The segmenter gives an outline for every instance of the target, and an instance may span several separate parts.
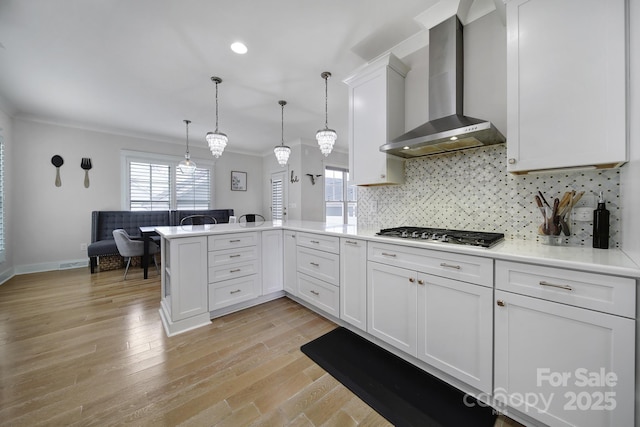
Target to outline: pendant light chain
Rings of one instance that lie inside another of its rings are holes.
[[[184,121],[186,125],[186,154],[189,155],[189,124],[192,122],[189,120],[185,119]]]
[[[215,106],[216,118],[216,122],[215,133],[218,133],[219,129],[218,128],[218,87],[219,81],[216,80],[215,83]]]
[[[331,76],[331,72],[326,71],[321,73],[321,77],[325,80],[325,125],[324,129],[319,130],[316,134],[316,138],[320,149],[322,153],[325,157],[330,154],[337,138],[337,134],[334,129],[329,129],[328,124],[328,80]]]
[[[281,145],[284,145],[284,139],[283,135],[284,131],[284,106],[286,103],[287,102],[282,102],[280,103],[281,107]]]

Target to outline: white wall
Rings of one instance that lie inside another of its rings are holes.
[[[4,261],[0,263],[0,283],[2,283],[13,275],[13,252],[12,248],[14,239],[14,235],[13,231],[9,225],[13,222],[13,211],[11,208],[14,204],[14,190],[13,169],[13,154],[14,148],[12,122],[9,116],[0,110],[0,132],[3,136],[5,160],[4,165],[4,217],[5,257]]]
[[[121,210],[120,153],[122,149],[179,156],[184,156],[184,145],[178,140],[175,144],[22,120],[13,120],[13,141],[14,151],[11,158],[13,163],[19,162],[22,166],[13,170],[11,187],[15,193],[15,201],[11,208],[14,214],[12,221],[7,224],[13,236],[11,246],[16,273],[55,269],[62,263],[87,260],[86,250],[80,250],[80,244],[90,242],[91,210]],[[254,211],[260,208],[262,166],[260,157],[225,152],[215,165],[214,208],[233,208],[237,212]],[[248,171],[248,190],[244,192],[230,192],[230,170]],[[190,146],[191,157],[197,162],[198,158],[213,159],[204,142],[196,143]],[[55,169],[51,163],[51,157],[56,154],[61,155],[65,162],[61,169],[62,187],[54,187]],[[93,167],[89,173],[91,184],[87,190],[83,187],[84,172],[80,167],[81,157],[91,157]]]
[[[322,155],[316,142],[308,139],[298,139],[286,143],[291,149],[289,161],[284,168],[278,164],[273,154],[264,155],[263,165],[264,171],[264,181],[263,212],[270,216],[271,195],[270,180],[272,173],[284,171],[286,175],[285,184],[287,196],[287,219],[296,220],[325,221],[324,202],[324,172],[325,166],[332,166],[348,168],[348,153],[340,152],[335,150],[326,157]],[[316,179],[315,186],[307,174],[322,175]],[[298,180],[291,183],[291,171]]]

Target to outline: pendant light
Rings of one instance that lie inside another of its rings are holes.
[[[179,163],[178,168],[180,169],[181,173],[190,175],[194,173],[196,169],[196,163],[190,160],[189,145],[189,138],[188,127],[191,122],[191,120],[183,120],[186,125],[186,147],[185,160],[183,160]]]
[[[206,140],[212,153],[215,158],[218,158],[222,155],[223,151],[227,144],[228,138],[226,134],[219,132],[218,127],[218,86],[222,81],[222,79],[214,76],[210,79],[215,83],[216,87],[215,97],[216,103],[216,126],[214,132],[208,132],[206,135]]]
[[[331,152],[337,138],[337,133],[333,130],[328,128],[328,108],[327,104],[328,96],[328,80],[331,76],[330,72],[324,71],[326,72],[321,73],[321,77],[325,80],[325,129],[320,130],[316,133],[316,137],[321,151],[324,156],[328,156]]]
[[[284,120],[283,115],[284,107],[287,103],[285,100],[277,101],[281,107],[281,144],[275,147],[274,150],[275,155],[279,164],[283,167],[287,164],[289,156],[291,152],[290,147],[284,145],[284,135],[283,137]]]

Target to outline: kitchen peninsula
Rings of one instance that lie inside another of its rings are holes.
[[[318,222],[292,221],[260,224],[221,224],[213,226],[159,227],[155,230],[162,236],[162,300],[160,312],[167,334],[172,335],[207,324],[214,318],[274,299],[286,296],[365,337],[432,374],[523,421],[552,424],[601,425],[632,425],[634,417],[636,301],[640,269],[622,251],[547,245],[507,240],[489,249],[427,241],[377,236],[377,230],[360,230],[353,226],[333,226]],[[574,380],[559,384],[539,378],[541,368],[551,375],[603,372],[617,376],[614,382],[585,389]],[[583,399],[607,396],[608,410],[568,410],[566,395]],[[557,397],[545,408],[540,400],[516,402],[515,397],[533,393]]]

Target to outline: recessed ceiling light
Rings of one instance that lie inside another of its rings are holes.
[[[230,46],[232,51],[238,54],[244,54],[248,51],[247,46],[240,42],[235,42]]]

